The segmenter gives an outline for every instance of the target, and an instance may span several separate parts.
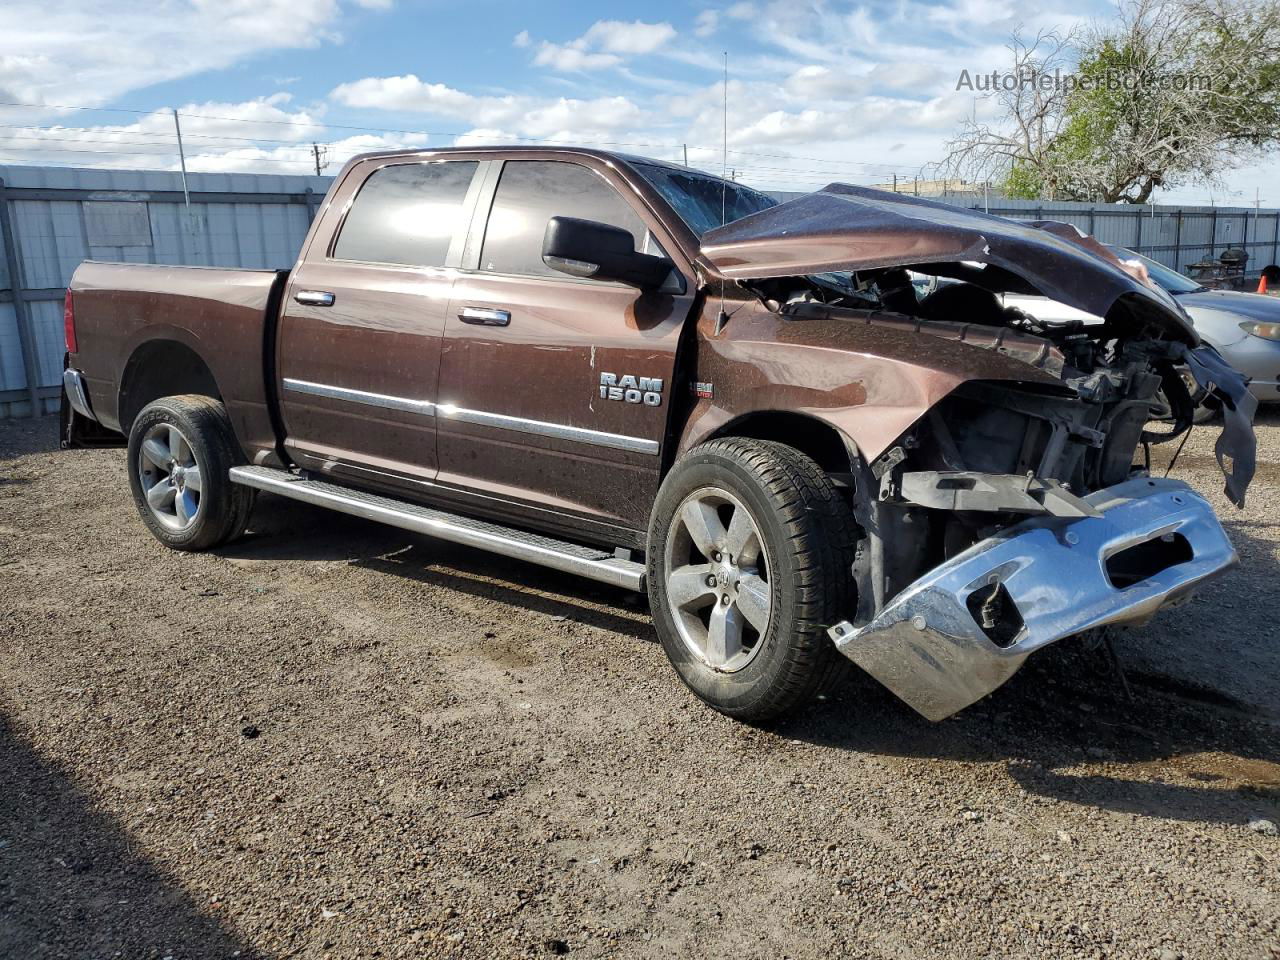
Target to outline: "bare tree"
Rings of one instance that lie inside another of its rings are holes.
[[[1052,199],[1055,189],[1050,154],[1065,122],[1067,99],[1065,89],[1058,86],[1043,89],[1037,78],[1075,70],[1078,37],[1075,33],[1041,32],[1029,41],[1019,29],[1006,47],[1011,53],[1011,70],[973,77],[963,74],[958,88],[971,87],[983,99],[995,102],[997,119],[993,124],[977,118],[977,111],[964,121],[961,131],[950,143],[944,166],[950,175],[979,182],[995,181],[1004,184],[1024,171],[1046,171],[1035,179],[1045,199]]]
[[[1001,181],[1013,195],[1141,203],[1149,200],[1155,189],[1184,182],[1217,182],[1222,171],[1280,142],[1280,0],[1124,0],[1118,18],[1061,41],[1049,35],[1028,46],[1016,38],[1011,50],[1018,78],[1050,72],[1068,62],[1066,83],[1029,82],[1017,90],[986,93],[997,100],[999,118],[995,126],[968,122],[951,145],[948,162],[952,169],[983,173]]]

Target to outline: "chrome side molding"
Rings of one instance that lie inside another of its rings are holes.
[[[658,441],[649,439],[610,433],[591,429],[457,407],[450,404],[438,404],[436,409],[440,417],[471,423],[553,438],[576,441],[604,447],[654,455],[658,454],[660,447]]]
[[[284,377],[283,388],[288,392],[315,396],[429,416],[433,416],[534,435],[578,442],[637,453],[658,455],[661,444],[656,440],[472,409],[461,408],[449,403],[439,403],[364,391]]]
[[[435,405],[431,402],[358,390],[290,378],[283,378],[283,386],[286,391],[344,401],[426,415],[433,415]]]

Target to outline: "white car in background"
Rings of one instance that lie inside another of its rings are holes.
[[[1210,289],[1156,261],[1125,248],[1109,247],[1121,259],[1138,261],[1146,267],[1152,281],[1175,297],[1188,314],[1202,339],[1217,349],[1232,367],[1251,378],[1249,389],[1260,403],[1280,402],[1280,299],[1256,294]],[[1002,297],[1005,306],[1015,306],[1046,324],[1079,320],[1088,323],[1101,323],[1101,318],[1045,297],[1007,294]],[[1201,407],[1197,414],[1197,421],[1210,418],[1215,411]]]

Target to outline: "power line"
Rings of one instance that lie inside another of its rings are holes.
[[[11,134],[0,133],[0,153],[74,153],[103,156],[144,157],[159,161],[166,159],[163,151],[177,147],[172,133],[139,129],[122,130],[131,139],[104,139],[93,137],[31,135],[27,130],[72,134],[77,128],[94,134],[113,129],[109,126],[81,127],[0,124],[0,128],[24,131]],[[908,178],[898,167],[866,162],[734,149],[728,152],[737,156],[775,160],[802,161],[827,165],[821,169],[750,163],[736,168],[736,178],[783,187],[810,186],[835,179],[877,181],[896,174]],[[266,137],[239,137],[228,134],[187,133],[183,139],[202,141],[206,152],[223,146],[228,153],[195,153],[194,161],[224,158],[249,163],[313,164],[318,171],[327,165],[327,145]],[[254,119],[183,112],[184,117],[242,124],[299,127],[309,130],[342,130],[407,136],[462,137],[461,133],[323,123],[309,120]],[[574,141],[529,137],[509,137],[524,142],[656,148],[683,152],[685,144],[632,141],[579,139]],[[161,110],[146,111],[123,108],[28,104],[0,101],[0,106],[127,113],[132,115],[161,116]],[[234,156],[232,143],[272,144],[276,153],[294,149],[304,154],[296,158],[276,156]],[[61,144],[94,144],[117,149],[78,149]],[[33,145],[13,145],[4,141],[29,140]],[[140,151],[117,148],[134,146],[157,149]],[[139,137],[164,139],[133,139]]]
[[[172,145],[174,141],[174,135],[168,131],[120,128],[71,127],[59,125],[52,126],[28,124],[0,124],[0,130],[8,129],[19,130],[45,130],[59,132],[72,132],[78,130],[97,132],[115,129],[121,130],[131,136],[163,137],[168,139],[160,141]],[[238,137],[227,134],[189,134],[184,131],[184,139],[200,139],[220,141],[268,143],[288,145],[306,145],[306,138],[284,139],[264,137]],[[118,142],[113,140],[94,141],[87,138],[73,138],[87,142]],[[20,138],[17,134],[0,134],[0,138]]]
[[[155,147],[157,156],[165,149],[174,149],[176,141],[171,134],[164,140],[111,139],[84,137],[57,137],[0,133],[0,144],[13,140],[31,141],[34,145],[10,146],[5,149],[39,152],[40,145],[71,143],[126,147],[134,146]],[[767,179],[769,175],[785,176],[794,179],[803,175],[814,174],[819,178],[846,175],[870,177],[870,172],[835,169],[828,170],[752,165],[736,169],[748,175],[759,174]],[[328,148],[319,145],[263,138],[224,138],[213,135],[184,134],[184,139],[195,139],[202,136],[206,140],[220,141],[226,140],[238,143],[268,143],[280,145],[277,149],[295,149],[308,151],[313,157],[317,148],[322,152],[322,165],[327,165],[327,158],[323,154]],[[75,151],[125,155],[150,155],[151,151],[108,150]],[[71,150],[64,147],[50,146],[50,150]],[[21,129],[39,129],[43,128],[25,127]],[[61,130],[68,128],[51,128]]]
[[[257,119],[241,117],[225,117],[183,111],[181,116],[199,119],[251,124],[295,126],[314,128],[435,137],[462,137],[468,132],[430,130],[336,124],[312,120]],[[691,145],[687,143],[590,139],[579,138],[571,141],[548,138],[511,136],[504,139],[526,142],[557,144],[591,144],[604,146],[647,147],[679,151]],[[851,167],[875,168],[890,173],[896,172],[897,168],[882,164],[785,154],[767,153],[745,150],[729,149],[730,154],[768,159],[798,160]],[[141,110],[122,108],[40,104],[0,101],[0,106],[37,109],[118,112],[144,116],[163,113],[159,110]],[[693,148],[714,152],[715,148],[692,144]],[[204,134],[210,138],[219,138],[217,134]],[[266,140],[269,138],[244,138],[251,140]]]
[[[83,150],[63,147],[56,147],[45,150],[35,147],[11,147],[0,145],[0,152],[12,154],[20,152],[40,154],[45,153],[68,153],[104,156],[133,156],[151,158],[159,160],[176,159],[176,152],[172,156],[152,151],[135,151],[88,149]],[[232,153],[216,154],[194,154],[192,159],[236,159],[248,162],[295,163],[310,164],[312,160],[310,148],[304,145],[299,149],[306,149],[306,154],[296,159],[275,157],[239,157]],[[25,162],[20,159],[15,162]]]

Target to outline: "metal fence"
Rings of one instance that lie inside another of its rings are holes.
[[[245,174],[190,174],[187,179],[191,205],[187,205],[180,174],[165,172],[0,166],[0,418],[56,411],[63,358],[62,299],[73,270],[84,259],[239,267],[290,268],[331,178]],[[1280,210],[1213,207],[1133,206],[1025,201],[968,196],[940,198],[957,205],[1017,218],[1066,220],[1105,242],[1132,248],[1183,272],[1194,261],[1215,257],[1228,247],[1242,247],[1249,253],[1248,271],[1254,277],[1265,264],[1280,263]],[[774,193],[781,200],[800,194]]]
[[[967,197],[962,200],[948,198],[947,202],[1012,218],[1058,220],[1071,223],[1102,242],[1132,249],[1184,273],[1193,262],[1217,258],[1226,248],[1243,248],[1248,254],[1247,273],[1255,278],[1266,265],[1280,263],[1280,210],[1233,207],[1204,207],[1149,205],[1098,205],[1085,203],[1021,201],[1000,197],[985,205],[982,199]]]
[[[950,204],[1010,218],[1029,220],[1044,219],[1068,222],[1105,243],[1132,249],[1184,273],[1192,263],[1215,258],[1227,248],[1244,248],[1249,256],[1246,272],[1255,279],[1264,265],[1280,264],[1280,210],[1239,207],[1095,204],[1063,201],[1022,201],[996,195],[985,201],[981,194],[969,193],[930,197]],[[802,193],[765,191],[781,200],[796,198]]]
[[[37,415],[57,409],[64,352],[62,306],[65,289],[76,266],[84,259],[238,267],[290,268],[293,264],[311,220],[331,181],[326,177],[234,174],[192,174],[186,179],[191,203],[188,207],[180,175],[166,172],[0,166],[0,418]]]

